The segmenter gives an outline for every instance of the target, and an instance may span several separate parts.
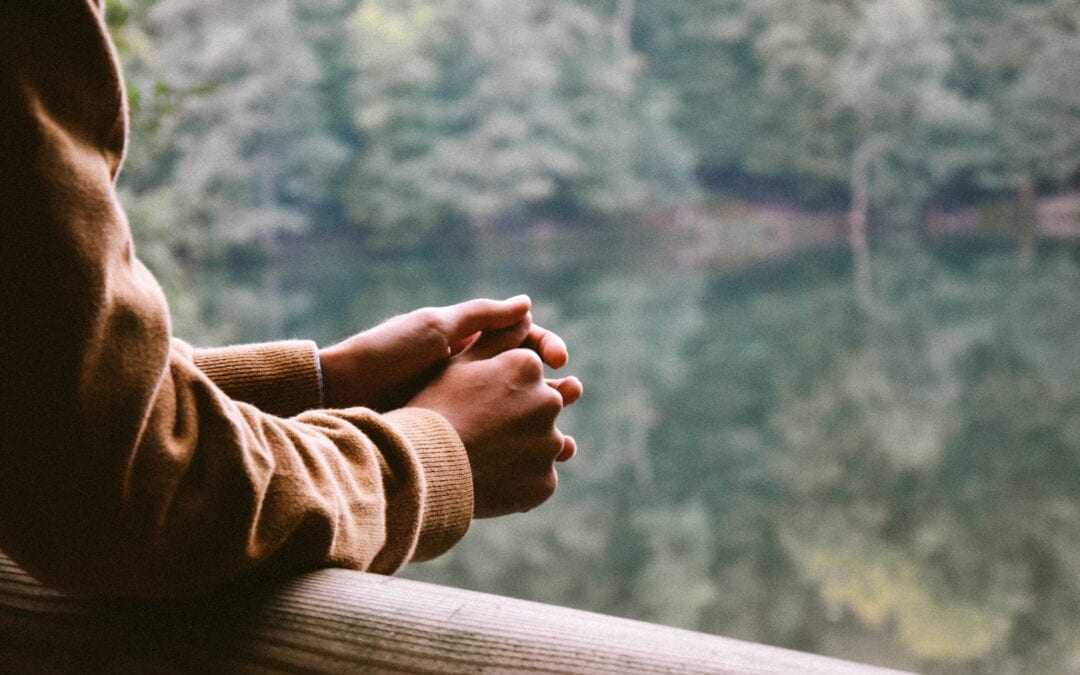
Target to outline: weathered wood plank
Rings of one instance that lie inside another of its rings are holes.
[[[411,581],[342,570],[321,570],[268,590],[227,593],[219,597],[181,603],[94,602],[67,598],[40,585],[0,554],[0,669],[18,672],[278,672],[301,673],[404,672],[467,673],[528,672],[541,673],[773,673],[868,674],[888,671],[801,653],[613,617]]]

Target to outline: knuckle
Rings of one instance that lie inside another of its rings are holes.
[[[442,313],[436,308],[430,307],[426,307],[415,310],[413,314],[419,325],[432,330],[437,330],[442,327],[443,322]]]
[[[448,342],[446,335],[447,331],[447,321],[443,312],[437,308],[426,307],[414,311],[413,316],[419,331],[424,337],[424,339],[434,344],[442,345]]]
[[[515,349],[508,352],[508,358],[512,359],[513,366],[524,376],[530,379],[538,379],[542,378],[544,366],[540,356],[533,351],[528,349]]]
[[[553,419],[560,414],[564,406],[562,396],[559,392],[550,386],[544,385],[541,395],[540,411],[548,415]]]

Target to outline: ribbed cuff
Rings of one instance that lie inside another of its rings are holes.
[[[314,342],[297,340],[209,349],[194,350],[193,358],[195,365],[202,371],[231,398],[249,403],[268,413],[286,417],[295,415],[307,410],[321,407],[322,399],[317,347]]]
[[[425,487],[425,495],[420,536],[412,558],[416,561],[430,560],[447,551],[463,537],[472,519],[474,505],[472,474],[465,448],[453,427],[439,414],[423,408],[404,408],[385,414],[386,418],[409,442],[423,467]]]

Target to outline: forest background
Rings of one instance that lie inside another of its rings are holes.
[[[133,119],[132,148],[119,186],[139,248],[169,294],[177,334],[202,345],[306,336],[325,344],[395,313],[478,295],[533,294],[539,319],[566,336],[588,396],[567,413],[566,426],[583,446],[552,503],[527,516],[479,524],[450,556],[408,571],[414,577],[927,672],[1080,672],[1080,78],[1080,1],[1055,0],[108,0],[108,19],[124,58]]]

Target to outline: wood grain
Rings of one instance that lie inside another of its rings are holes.
[[[40,585],[0,553],[0,670],[7,672],[248,672],[331,673],[396,672],[455,673],[810,673],[831,674],[884,673],[888,671],[807,654],[602,615],[412,581],[343,570],[321,570],[269,589],[234,591],[210,598],[176,603],[110,602],[69,599]]]

